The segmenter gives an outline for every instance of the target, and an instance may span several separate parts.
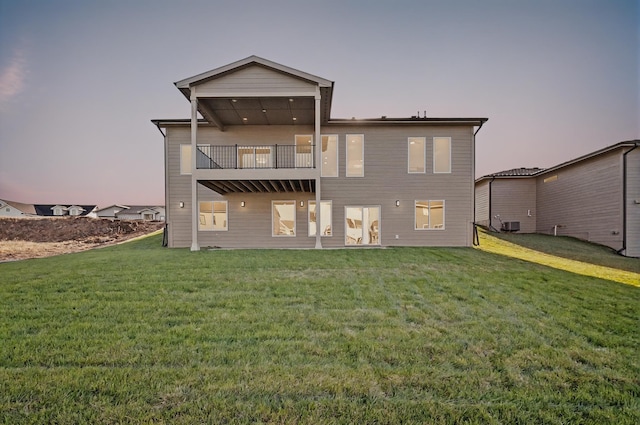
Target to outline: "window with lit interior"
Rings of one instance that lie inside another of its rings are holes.
[[[433,142],[433,173],[451,173],[451,137],[434,137]]]
[[[323,237],[332,235],[332,201],[321,201],[320,220],[321,224],[320,227]],[[309,201],[308,204],[309,221],[308,232],[308,236],[312,237],[316,236],[316,201]]]
[[[417,200],[415,203],[415,230],[444,229],[445,221],[444,200]]]
[[[423,137],[408,137],[408,173],[425,173],[426,169],[425,163],[426,157],[426,139]]]
[[[295,201],[272,201],[272,236],[292,237],[296,235],[296,206]]]
[[[321,135],[322,143],[322,154],[321,175],[323,177],[338,177],[338,135]]]
[[[228,230],[228,224],[227,201],[201,201],[199,204],[199,230],[210,231],[224,231]]]
[[[359,135],[347,134],[346,137],[346,177],[364,177],[364,135],[360,134]]]

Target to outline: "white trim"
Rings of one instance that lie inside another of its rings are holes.
[[[364,177],[364,170],[365,166],[364,161],[364,134],[346,134],[345,139],[345,177]],[[348,150],[349,138],[354,136],[360,136],[361,138],[362,147],[361,151],[362,161],[361,174],[355,175],[356,174],[349,175],[349,159]]]
[[[414,137],[412,136],[407,138],[407,172],[410,174],[426,174],[426,162],[427,164],[426,157],[426,137]],[[423,156],[422,160],[422,164],[423,170],[421,171],[411,171],[411,155],[410,148],[412,140],[422,140],[422,151],[423,149],[422,156]]]

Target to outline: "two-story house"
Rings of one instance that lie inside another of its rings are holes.
[[[204,247],[285,248],[308,248],[366,246],[471,246],[473,237],[474,201],[475,137],[487,118],[431,118],[415,116],[410,118],[334,119],[330,117],[334,82],[257,57],[252,57],[176,82],[176,86],[191,104],[191,118],[152,120],[164,136],[167,240],[169,247],[189,247],[196,251]]]

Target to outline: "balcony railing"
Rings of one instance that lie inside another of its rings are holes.
[[[274,145],[257,145],[253,146],[241,145],[197,145],[196,169],[254,169],[303,168],[315,168],[314,149],[314,145]]]

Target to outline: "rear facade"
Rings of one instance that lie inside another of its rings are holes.
[[[189,247],[193,250],[209,247],[238,248],[309,248],[363,246],[470,246],[473,235],[475,135],[486,118],[425,118],[331,119],[330,114],[333,82],[253,56],[247,59],[174,83],[191,103],[191,120],[153,120],[164,136],[167,240],[170,247]]]

